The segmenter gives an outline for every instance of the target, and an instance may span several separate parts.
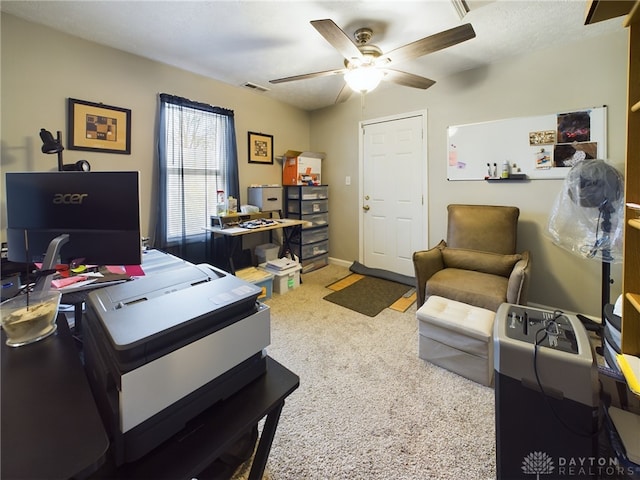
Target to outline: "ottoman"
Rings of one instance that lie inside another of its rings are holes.
[[[453,372],[484,385],[491,386],[493,382],[494,367],[493,362],[493,328],[495,312],[437,296],[430,296],[424,304],[417,311],[419,338],[419,357]]]

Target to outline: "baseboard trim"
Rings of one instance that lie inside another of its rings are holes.
[[[353,264],[353,261],[348,261],[340,259],[333,257],[329,257],[328,259],[328,263],[331,264],[340,266],[348,268]]]

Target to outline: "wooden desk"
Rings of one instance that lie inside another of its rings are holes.
[[[2,330],[1,377],[1,419],[2,441],[1,458],[2,478],[38,478],[55,479],[84,478],[98,469],[105,460],[109,442],[92,395],[75,343],[71,336],[65,316],[59,315],[57,321],[58,328],[56,333],[36,343],[15,348],[5,345],[6,335]]]
[[[291,252],[290,240],[293,236],[301,231],[302,225],[306,223],[305,221],[292,219],[278,219],[276,224],[266,226],[253,229],[238,227],[220,228],[219,226],[211,227],[205,227],[204,230],[210,233],[212,239],[216,236],[220,236],[224,237],[225,245],[225,253],[229,266],[230,273],[235,274],[235,269],[233,257],[241,246],[241,236],[282,229],[283,233],[283,253]]]

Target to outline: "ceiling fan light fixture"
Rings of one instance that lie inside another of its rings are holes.
[[[370,43],[373,33],[370,28],[360,28],[355,33],[355,42],[343,30],[330,19],[312,20],[312,25],[322,37],[342,55],[345,68],[328,70],[270,80],[274,84],[344,74],[345,83],[336,99],[336,103],[341,103],[348,99],[352,91],[363,93],[372,92],[382,79],[400,85],[424,90],[432,86],[436,81],[421,76],[388,68],[389,64],[394,65],[445,49],[476,37],[472,24],[468,23],[430,35],[385,53],[377,46]],[[467,0],[448,0],[459,3],[462,10],[468,10]]]
[[[362,67],[353,68],[347,71],[344,76],[347,85],[354,91],[358,93],[367,93],[372,91],[378,86],[384,75],[383,71],[373,66],[360,66]]]

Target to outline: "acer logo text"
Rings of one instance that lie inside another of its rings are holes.
[[[84,200],[88,195],[87,193],[82,194],[80,193],[56,193],[53,197],[53,204],[82,204]]]

